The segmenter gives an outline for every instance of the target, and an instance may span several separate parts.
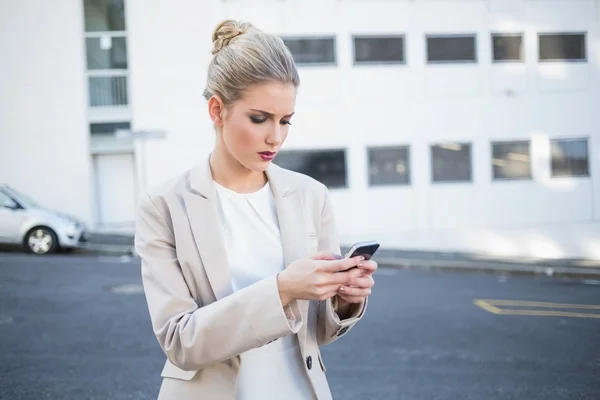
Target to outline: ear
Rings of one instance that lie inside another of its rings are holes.
[[[225,109],[224,104],[220,98],[216,95],[213,95],[208,102],[208,107],[209,115],[211,119],[216,126],[221,126],[223,121],[222,121],[224,109]]]

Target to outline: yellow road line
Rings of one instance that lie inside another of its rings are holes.
[[[491,313],[498,315],[510,315],[533,316],[557,316],[564,317],[587,318],[600,318],[600,313],[583,313],[560,311],[535,310],[503,309],[495,306],[499,305],[525,307],[551,308],[574,309],[583,309],[600,310],[600,306],[596,305],[568,304],[524,301],[504,300],[474,299],[473,304]]]
[[[495,306],[505,306],[528,307],[555,308],[572,309],[581,309],[600,310],[600,305],[578,304],[553,303],[549,302],[520,301],[510,300],[494,300],[482,299],[482,301]]]

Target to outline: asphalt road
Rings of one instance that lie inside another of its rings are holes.
[[[328,376],[335,399],[414,399],[419,400],[454,399],[599,400],[600,393],[600,306],[600,286],[597,282],[526,276],[502,276],[489,274],[387,270],[382,268],[376,278],[377,284],[365,319],[341,340],[322,349]],[[164,357],[152,333],[143,295],[140,291],[139,264],[129,258],[70,256],[33,257],[16,253],[0,254],[0,399],[155,399],[160,385],[160,373]],[[564,304],[579,304],[575,309]]]

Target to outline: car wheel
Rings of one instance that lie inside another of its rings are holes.
[[[58,248],[58,240],[54,231],[46,227],[38,227],[31,229],[25,237],[24,243],[25,247],[28,252],[41,255],[55,252]]]

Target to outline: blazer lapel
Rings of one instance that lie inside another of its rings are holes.
[[[195,167],[190,174],[190,191],[184,194],[184,200],[194,239],[206,273],[216,298],[218,300],[227,296],[233,292],[226,249],[224,243],[221,225],[218,220],[218,208],[216,190],[212,178],[209,161]]]
[[[306,256],[308,234],[305,225],[305,212],[300,194],[295,187],[291,186],[281,174],[279,167],[275,165],[271,165],[267,171],[267,176],[274,195],[275,202],[284,254],[284,261],[286,269],[293,262],[299,258]]]
[[[272,164],[266,172],[274,196],[284,254],[284,263],[286,268],[296,260],[307,255],[308,233],[305,222],[307,217],[300,193],[295,187],[291,185],[277,165]],[[299,300],[297,303],[304,321],[308,321],[309,301],[303,300]],[[306,335],[306,330],[302,329],[299,333],[300,344],[304,344]]]

